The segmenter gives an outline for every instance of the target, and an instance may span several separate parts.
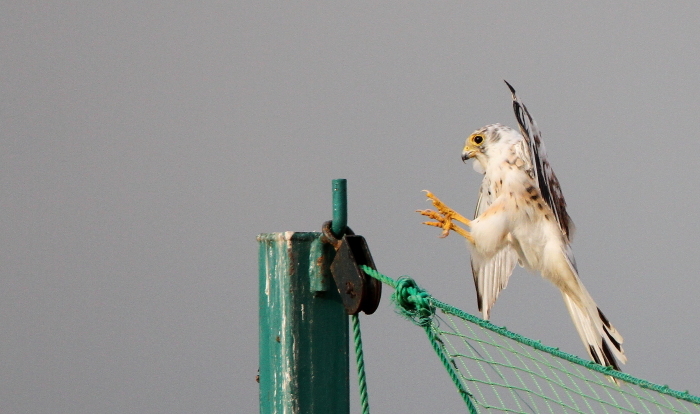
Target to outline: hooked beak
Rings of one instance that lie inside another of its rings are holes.
[[[466,163],[467,160],[473,157],[475,152],[470,150],[466,150],[466,149],[462,152],[462,156],[461,157],[464,163]]]

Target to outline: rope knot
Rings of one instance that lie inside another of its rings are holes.
[[[432,302],[432,298],[430,294],[418,286],[414,280],[406,277],[402,277],[397,280],[393,299],[397,305],[401,314],[423,328],[431,323],[435,312],[435,307]]]

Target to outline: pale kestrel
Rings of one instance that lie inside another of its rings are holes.
[[[574,324],[592,359],[599,364],[620,370],[616,358],[623,363],[627,360],[621,345],[623,338],[602,313],[580,280],[570,245],[574,228],[572,221],[566,211],[566,204],[558,181],[548,161],[538,128],[527,109],[518,98],[512,86],[506,82],[512,93],[514,110],[521,132],[496,123],[478,129],[467,138],[462,154],[463,161],[473,158],[475,170],[484,174],[474,220],[470,220],[449,208],[429,191],[427,195],[437,210],[419,210],[420,213],[437,221],[424,223],[443,228],[442,238],[454,231],[467,239],[471,254],[471,265],[476,288],[479,309],[486,320],[501,290],[505,288],[516,263],[530,270],[538,271],[560,289]],[[455,221],[465,224],[471,231],[459,227]]]

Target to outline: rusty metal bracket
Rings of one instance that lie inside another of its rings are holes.
[[[370,252],[364,237],[354,234],[350,228],[346,228],[346,235],[339,240],[334,236],[331,230],[331,221],[324,223],[322,240],[335,248],[336,254],[330,267],[335,282],[347,313],[351,315],[356,314],[362,311],[368,315],[375,312],[379,304],[381,297],[382,283],[378,280],[373,278],[365,273],[360,266],[365,265],[371,268],[376,269]]]

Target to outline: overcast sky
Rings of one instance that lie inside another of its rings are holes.
[[[421,190],[428,189],[468,216],[474,209],[481,177],[459,159],[464,139],[475,129],[495,121],[516,127],[505,79],[512,83],[538,123],[577,228],[574,249],[582,279],[595,300],[622,335],[629,360],[623,371],[651,381],[700,394],[698,279],[700,66],[700,4],[587,2],[350,2],[286,3],[278,2],[4,1],[0,19],[0,413],[250,413],[258,410],[257,233],[318,230],[331,215],[331,179],[348,178],[349,225],[367,240],[379,270],[393,278],[409,274],[436,297],[472,313],[477,310],[467,248],[459,237],[437,238],[439,230],[423,226],[414,210],[429,207]],[[371,407],[374,413],[450,411],[464,406],[421,331],[395,314],[388,301],[389,288],[377,313],[362,319]],[[557,289],[538,276],[517,270],[492,311],[493,323],[587,358]]]

